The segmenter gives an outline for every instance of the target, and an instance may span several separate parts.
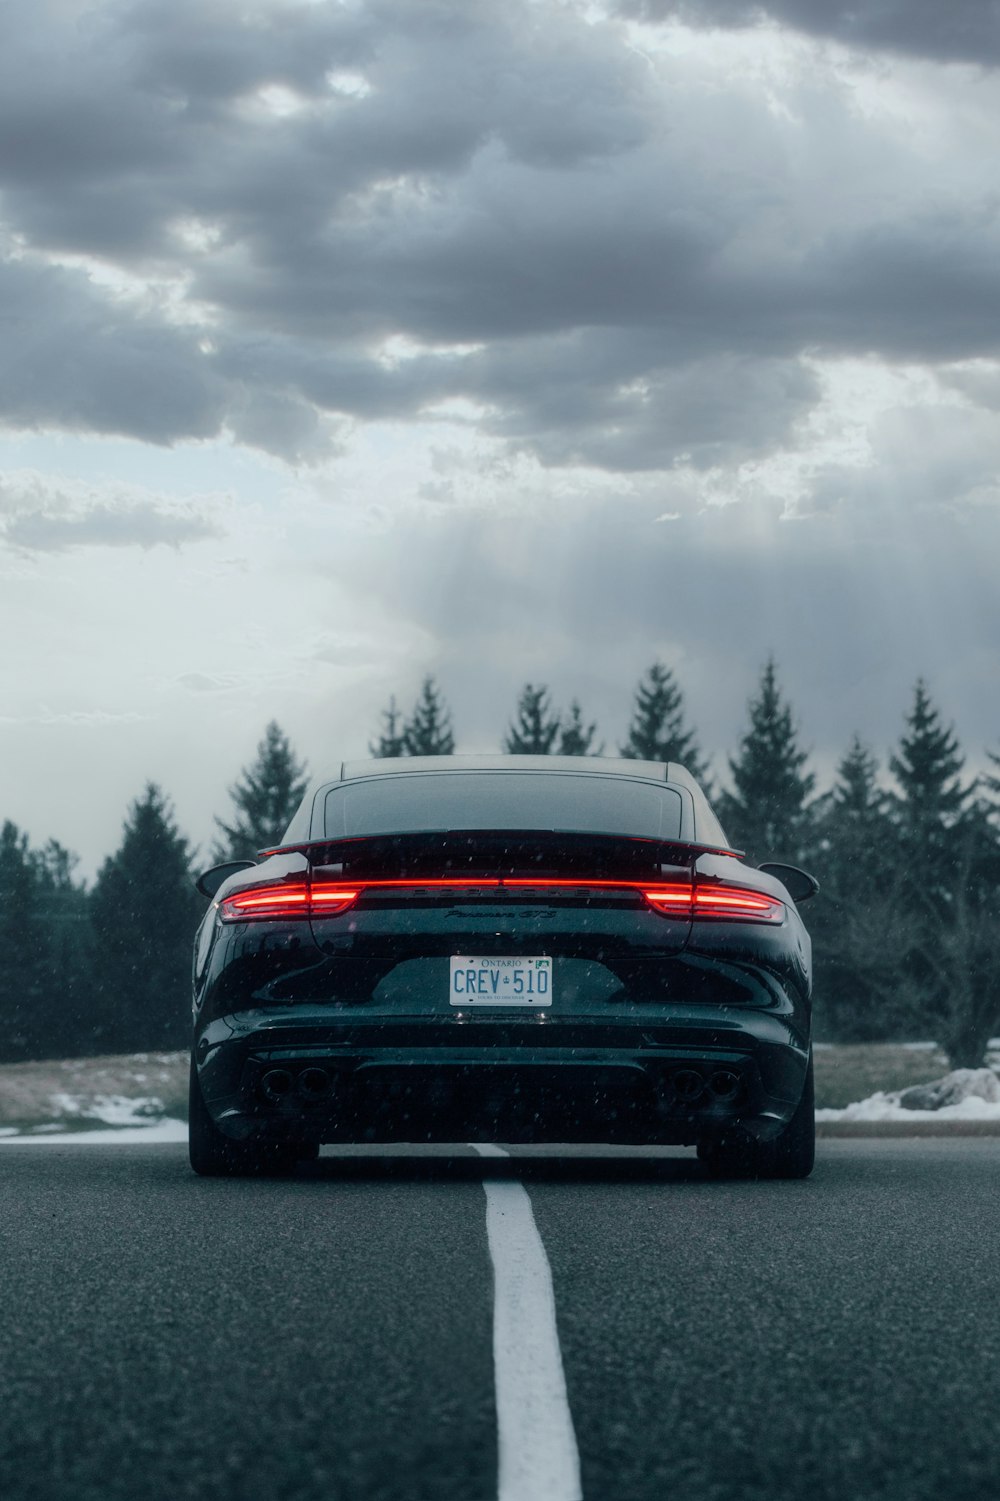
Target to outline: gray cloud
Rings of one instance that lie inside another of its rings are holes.
[[[586,341],[570,340],[554,360],[551,351],[538,351],[534,368],[537,387],[524,399],[531,354],[521,350],[492,381],[484,381],[484,395],[504,389],[502,418],[483,424],[521,447],[531,449],[547,465],[585,464],[620,473],[666,469],[681,461],[700,469],[729,463],[769,451],[792,438],[792,430],[819,397],[815,376],[797,361],[720,355],[669,368],[656,361],[602,362],[598,357],[573,363]],[[519,368],[525,379],[520,384],[512,377]]]
[[[883,412],[869,427],[870,462],[864,465],[832,464],[819,466],[801,509],[827,515],[841,511],[855,518],[866,515],[892,516],[903,508],[919,536],[923,528],[985,526],[991,534],[1000,515],[1000,431],[994,414],[984,409],[943,405],[900,407]]]
[[[93,496],[70,496],[51,488],[37,476],[29,481],[0,482],[0,539],[11,546],[30,552],[56,552],[84,546],[150,548],[161,544],[175,547],[221,535],[218,526],[190,505],[181,506],[166,502],[123,495],[105,501]]]
[[[150,506],[137,506],[125,512],[98,505],[82,516],[65,516],[37,513],[21,514],[8,523],[3,533],[7,543],[32,551],[59,551],[82,546],[138,546],[145,549],[162,544],[174,546],[219,535],[212,526],[199,518],[166,514]]]
[[[224,392],[190,329],[172,327],[162,316],[107,297],[80,271],[10,259],[0,262],[0,328],[3,332],[3,359],[0,363],[0,421],[23,428],[53,427],[71,430],[126,434],[159,444],[184,437],[206,437],[218,431],[224,410]]]
[[[996,0],[878,0],[874,3],[845,3],[841,0],[618,0],[618,12],[638,19],[655,21],[673,17],[694,26],[747,27],[766,19],[861,49],[882,49],[940,60],[995,65],[1000,61],[1000,3]]]
[[[360,420],[417,418],[454,397],[477,403],[481,428],[553,466],[580,462],[619,472],[736,462],[797,441],[802,419],[820,398],[809,361],[848,354],[935,363],[996,356],[1000,290],[1000,229],[990,173],[956,184],[946,164],[927,161],[898,130],[880,131],[833,78],[804,76],[789,88],[790,121],[740,78],[721,93],[667,60],[659,82],[614,21],[585,24],[573,8],[515,0],[507,7],[471,7],[459,0],[375,0],[349,7],[145,0],[88,11],[72,25],[56,0],[45,0],[0,35],[0,182],[5,220],[18,256],[0,265],[0,312],[10,352],[0,379],[0,419],[11,425],[124,433],[161,444],[222,433],[298,461],[327,452],[326,414]],[[83,272],[46,263],[49,254],[84,256],[153,282],[145,298],[114,296]],[[385,359],[383,342],[398,334],[414,343],[413,358]],[[739,19],[747,9],[706,0],[702,19]]]

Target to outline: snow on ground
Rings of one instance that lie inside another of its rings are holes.
[[[187,1141],[187,1122],[166,1116],[163,1100],[154,1096],[131,1097],[105,1094],[80,1096],[57,1090],[49,1096],[51,1119],[24,1129],[13,1127],[0,1127],[0,1145],[61,1143],[115,1145],[144,1141]],[[91,1122],[94,1128],[87,1129],[85,1123]]]
[[[126,1127],[150,1124],[163,1118],[165,1111],[164,1102],[158,1097],[131,1097],[120,1095],[75,1096],[59,1090],[50,1097],[54,1116],[66,1118],[91,1119],[112,1127]]]
[[[1000,1120],[1000,1080],[992,1068],[955,1070],[932,1083],[894,1092],[877,1092],[866,1099],[841,1109],[820,1109],[816,1111],[817,1122],[936,1121]]]

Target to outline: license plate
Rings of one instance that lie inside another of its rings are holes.
[[[452,956],[450,962],[450,1004],[455,1007],[547,1007],[552,1005],[552,960],[548,957],[478,957]]]

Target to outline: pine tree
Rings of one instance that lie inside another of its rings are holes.
[[[46,1003],[40,1008],[32,1054],[33,1058],[78,1056],[98,1051],[99,1039],[94,1036],[94,1001],[92,935],[89,914],[89,898],[84,885],[73,877],[78,858],[52,839],[37,854],[36,865],[40,908],[46,932],[44,964],[48,977],[46,984]]]
[[[728,759],[734,789],[721,799],[721,816],[729,837],[753,859],[799,859],[809,837],[810,813],[808,802],[816,782],[813,774],[803,771],[808,754],[799,748],[793,716],[778,687],[774,659],[769,659],[762,672],[758,696],[749,702],[750,728],[741,740],[739,755]]]
[[[944,727],[922,679],[915,686],[913,703],[897,752],[889,761],[899,788],[891,806],[900,846],[900,891],[897,905],[908,923],[908,942],[900,948],[905,992],[911,999],[911,1029],[934,1037],[947,1052],[952,1067],[977,1067],[983,1064],[988,1040],[1000,1024],[1000,843],[988,803],[962,785],[963,758],[954,729]]]
[[[870,870],[872,861],[895,860],[896,835],[890,818],[891,798],[879,784],[879,763],[869,747],[855,734],[837,768],[833,789],[815,804],[818,855],[824,863],[824,887],[846,888],[856,880],[865,866]]]
[[[223,837],[217,840],[213,852],[216,861],[254,859],[259,851],[279,843],[306,790],[305,767],[296,760],[288,740],[274,720],[267,725],[263,740],[258,744],[255,761],[243,771],[240,779],[229,791],[236,812],[232,824],[215,818]]]
[[[88,1051],[90,1025],[91,972],[85,890],[71,876],[75,858],[53,840],[42,850],[30,848],[28,836],[7,820],[0,831],[0,970],[0,1059],[5,1061],[71,1056]]]
[[[886,795],[878,784],[878,761],[856,733],[847,751],[838,766],[832,798],[837,820],[841,825],[848,824],[853,828],[866,828],[873,820],[879,820],[885,815]]]
[[[925,986],[930,1002],[931,1032],[946,1052],[953,1068],[984,1066],[989,1042],[1000,1030],[1000,840],[987,803],[981,800],[964,809],[949,831],[951,885],[944,902],[935,903],[934,921],[928,922],[926,905],[918,916],[918,929],[922,942],[918,955],[926,965]]]
[[[119,850],[102,864],[91,898],[91,917],[95,938],[95,975],[99,991],[97,1008],[105,1051],[183,1047],[190,1031],[190,980],[192,940],[205,907],[192,885],[188,841],[178,832],[168,800],[157,786],[149,782],[143,795],[130,806]]]
[[[598,745],[594,744],[597,728],[596,723],[585,725],[582,718],[582,711],[578,700],[572,699],[567,719],[561,723],[558,753],[565,756],[599,756],[603,754],[603,744]]]
[[[45,1003],[44,980],[37,963],[46,941],[38,886],[37,865],[30,852],[28,838],[11,821],[5,821],[0,832],[0,948],[4,957],[0,970],[0,1057],[10,1060],[32,1057],[32,1036],[37,1008]]]
[[[395,696],[391,696],[387,710],[382,711],[383,727],[377,739],[369,743],[369,752],[373,758],[394,758],[406,755],[405,734],[399,723],[399,717]]]
[[[704,780],[708,770],[701,758],[694,732],[685,726],[683,696],[671,671],[659,662],[654,662],[637,685],[632,721],[625,744],[621,747],[620,754],[625,758],[677,763],[683,766],[699,781]]]
[[[432,677],[428,675],[424,680],[414,709],[402,732],[405,755],[416,756],[453,755],[455,743],[450,713]]]
[[[548,690],[544,685],[536,687],[526,682],[519,697],[514,720],[509,727],[502,746],[506,754],[543,755],[551,753],[560,729],[558,716],[552,713]]]
[[[820,879],[821,897],[810,911],[809,922],[817,973],[823,977],[817,992],[817,1021],[827,1034],[843,1041],[882,1040],[904,1026],[912,1004],[903,981],[901,962],[909,941],[909,929],[901,903],[897,835],[889,816],[889,798],[878,782],[879,766],[874,756],[856,734],[839,764],[833,789],[816,805],[816,839],[808,857],[809,867]]]
[[[969,795],[960,782],[964,762],[954,730],[944,728],[922,678],[915,684],[913,706],[906,720],[906,728],[896,753],[890,757],[890,766],[899,787],[896,814],[901,834],[908,848],[925,857],[945,856],[950,843],[947,833],[960,819]]]

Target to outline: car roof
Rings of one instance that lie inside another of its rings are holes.
[[[595,756],[507,755],[493,753],[481,755],[452,755],[363,759],[341,762],[339,767],[312,779],[284,837],[284,845],[308,841],[311,833],[312,813],[318,795],[342,782],[403,775],[487,771],[512,771],[545,774],[601,775],[667,783],[686,792],[691,800],[694,825],[708,836],[705,842],[713,844],[720,842],[721,829],[698,782],[683,766],[675,763]]]
[[[509,770],[547,772],[585,771],[635,776],[646,779],[667,780],[667,763],[620,758],[546,755],[511,755],[494,753],[365,759],[341,763],[340,775],[324,778],[326,782],[400,773],[475,770]]]

